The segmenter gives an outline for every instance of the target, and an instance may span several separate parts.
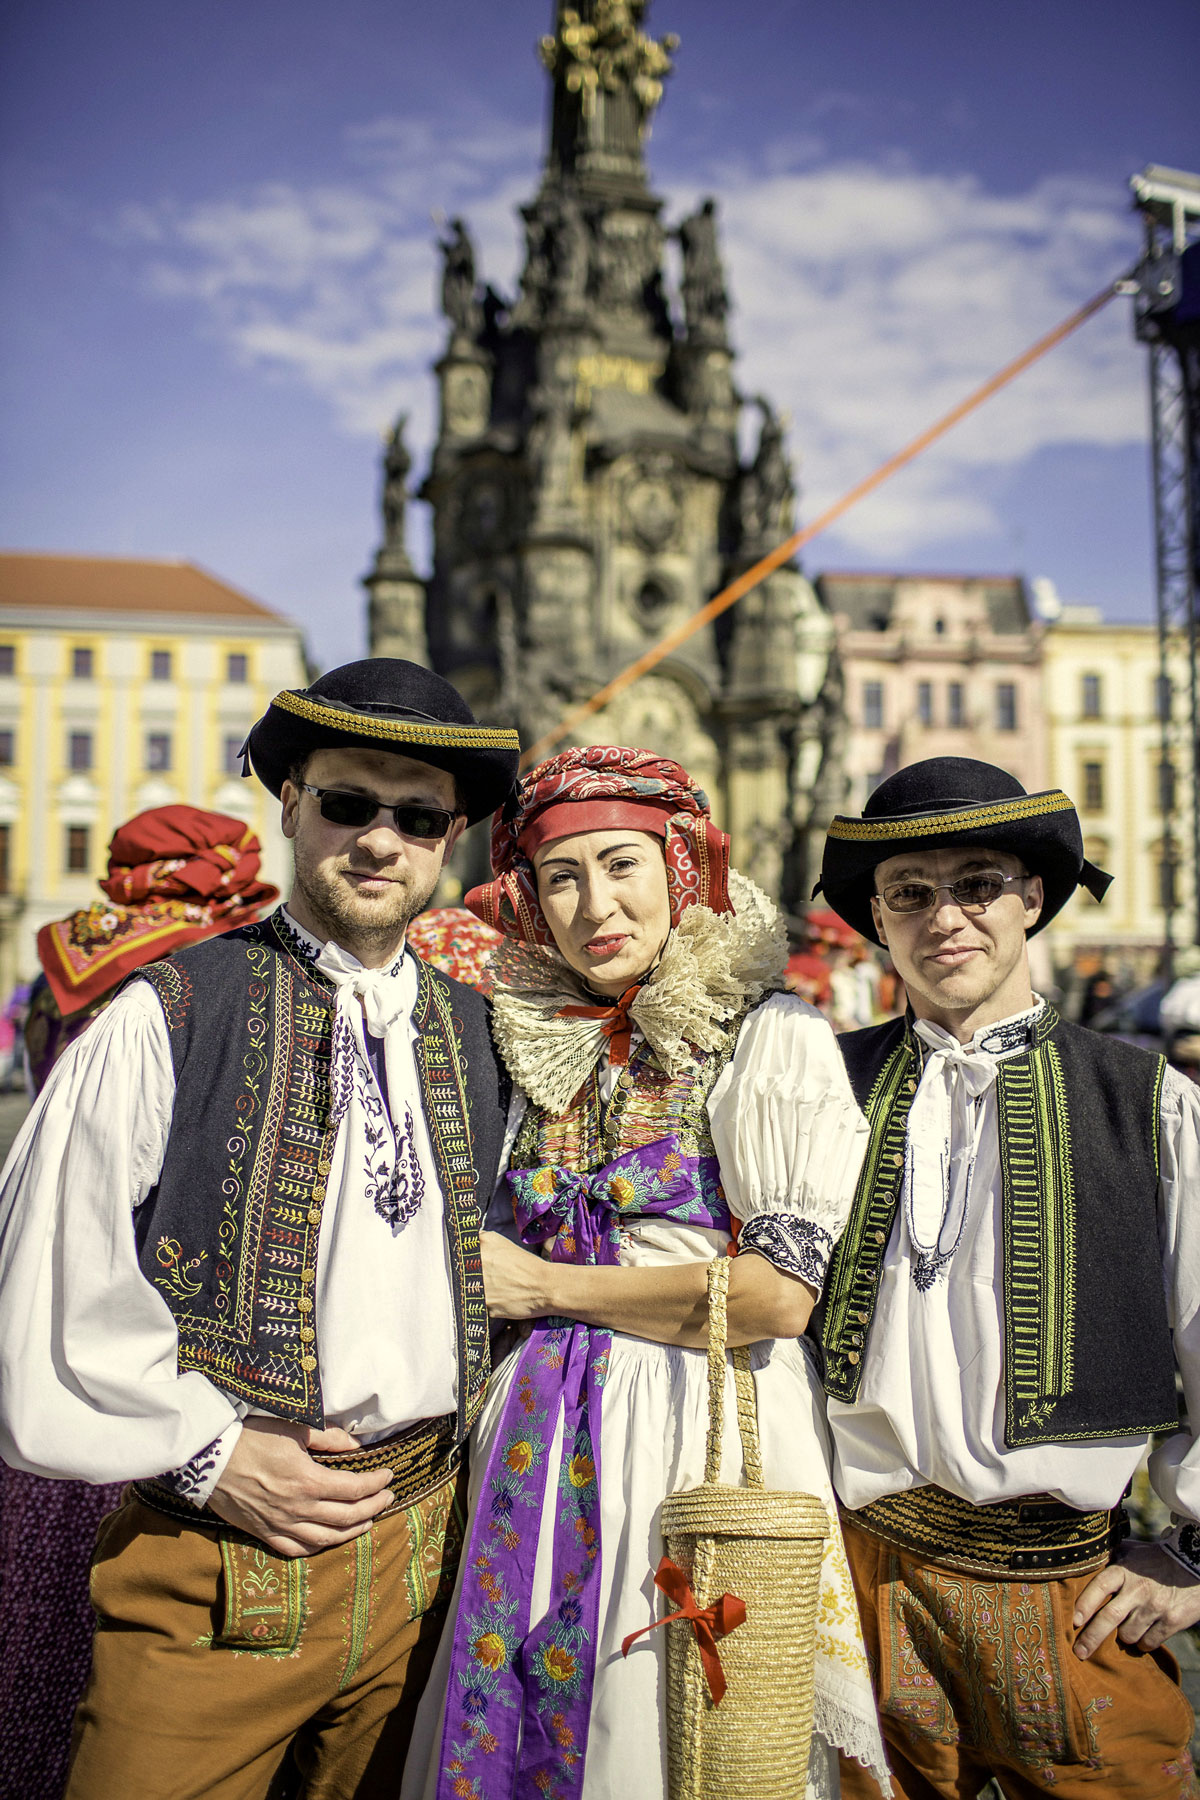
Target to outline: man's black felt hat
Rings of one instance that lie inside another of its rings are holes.
[[[457,689],[432,671],[403,659],[381,657],[357,661],[326,672],[306,690],[287,690],[277,694],[263,717],[252,727],[243,749],[243,772],[249,774],[248,762],[268,789],[278,797],[291,769],[314,750],[340,747],[383,749],[444,769],[457,778],[470,824],[490,815],[508,798],[517,774],[520,745],[516,730],[480,726]]]
[[[905,767],[880,784],[870,796],[860,819],[836,816],[829,827],[820,879],[814,888],[840,917],[873,942],[879,943],[870,905],[878,865],[905,852],[977,846],[1018,856],[1028,871],[1043,878],[1044,906],[1030,936],[1050,922],[1081,884],[1100,901],[1113,879],[1085,858],[1079,819],[1072,801],[1060,789],[1028,794],[1013,776],[993,765],[971,759],[946,757],[925,760]]]

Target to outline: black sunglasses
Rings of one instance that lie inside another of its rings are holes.
[[[967,913],[980,913],[1000,897],[1007,886],[1029,880],[1027,875],[1002,875],[998,871],[967,875],[952,883],[937,884],[914,880],[891,885],[883,889],[880,896],[888,910],[896,914],[912,914],[927,910],[935,904],[939,893],[948,892],[960,909]]]
[[[447,835],[458,815],[454,812],[411,803],[389,805],[370,795],[342,790],[324,789],[302,782],[300,788],[318,799],[321,816],[329,822],[358,829],[371,825],[381,812],[391,814],[397,832],[401,835],[424,841],[440,840]]]

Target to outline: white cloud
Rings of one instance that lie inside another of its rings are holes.
[[[744,392],[764,391],[790,413],[809,518],[1122,270],[1136,248],[1119,196],[1065,179],[1046,179],[1021,195],[989,195],[972,176],[922,173],[897,158],[858,162],[817,160],[819,145],[806,139],[769,147],[755,168],[742,159],[677,184],[663,180],[674,218],[709,188],[718,195]],[[154,292],[195,302],[243,366],[301,382],[327,401],[341,430],[378,434],[400,407],[410,411],[418,455],[434,428],[431,364],[442,346],[432,212],[469,218],[483,278],[511,292],[519,268],[520,222],[513,209],[536,185],[537,134],[494,118],[466,121],[377,119],[350,132],[341,179],[308,187],[278,182],[192,206],[129,207],[116,226]],[[1119,302],[1104,312],[839,526],[839,542],[867,553],[911,558],[924,544],[998,528],[990,498],[999,478],[1048,446],[1122,446],[1145,437],[1144,370]]]
[[[842,164],[755,180],[742,171],[721,192],[722,222],[737,310],[735,320],[743,387],[762,387],[793,414],[792,442],[802,458],[805,515],[810,518],[1112,279],[1132,258],[1135,242],[1117,196],[1049,179],[1021,196],[990,196],[971,178],[921,174],[905,168]],[[988,496],[995,478],[1047,447],[1069,445],[1112,447],[1143,440],[1145,433],[1144,369],[1131,340],[1127,310],[1118,302],[1092,320],[838,526],[840,539],[873,554],[910,555],[924,543],[998,528]]]

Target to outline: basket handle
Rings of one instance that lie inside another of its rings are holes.
[[[711,1484],[719,1480],[723,1434],[727,1331],[727,1297],[731,1258],[719,1255],[708,1263],[707,1276],[709,1319],[708,1364],[709,1421],[706,1445],[705,1482]],[[740,1346],[732,1352],[733,1358],[739,1434],[741,1440],[746,1484],[759,1488],[764,1485],[755,1396],[748,1346]]]

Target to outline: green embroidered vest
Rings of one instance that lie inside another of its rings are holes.
[[[1005,1443],[1011,1446],[1144,1434],[1176,1424],[1174,1361],[1160,1262],[1157,1219],[1159,1113],[1165,1059],[1067,1023],[1048,1005],[1032,1022],[1029,1048],[999,1062],[997,1084],[1000,1142],[1005,1410]],[[905,1019],[839,1038],[853,1087],[871,1126],[868,1150],[848,1224],[832,1260],[812,1328],[821,1348],[827,1393],[848,1404],[858,1395],[884,1260],[901,1196],[909,1112],[922,1071],[921,1047]]]
[[[320,1427],[323,1422],[315,1302],[320,1226],[333,1149],[330,1072],[335,994],[278,916],[192,947],[133,976],[154,986],[168,1025],[176,1085],[172,1122],[160,1179],[135,1216],[141,1269],[169,1304],[178,1327],[178,1368],[198,1370],[229,1395],[294,1421]],[[489,1336],[479,1248],[479,1224],[492,1192],[504,1138],[508,1082],[493,1050],[483,997],[419,962],[414,1051],[424,1111],[441,1187],[455,1318],[459,1374],[457,1415],[444,1422],[451,1440],[462,1442],[482,1406],[489,1370]],[[420,1300],[397,1294],[397,1307]]]

